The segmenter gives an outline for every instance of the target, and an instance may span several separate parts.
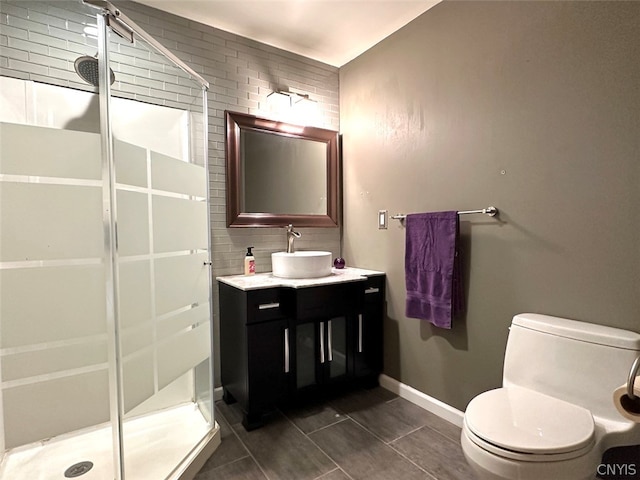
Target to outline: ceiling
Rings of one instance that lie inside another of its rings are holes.
[[[347,63],[442,0],[135,0],[140,3],[295,53],[338,67]]]

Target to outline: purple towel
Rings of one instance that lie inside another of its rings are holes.
[[[464,309],[464,298],[457,244],[459,233],[458,215],[456,211],[413,214],[406,215],[405,279],[407,292],[406,307],[406,317],[426,319],[438,327],[450,329],[453,317]]]

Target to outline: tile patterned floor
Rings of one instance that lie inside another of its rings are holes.
[[[195,480],[380,480],[399,479],[475,480],[475,476],[466,463],[459,444],[460,429],[437,416],[379,387],[371,390],[360,390],[313,405],[286,409],[277,412],[264,427],[247,433],[241,425],[241,414],[237,405],[227,405],[221,401],[216,404],[216,418],[221,427],[222,443],[198,474]]]

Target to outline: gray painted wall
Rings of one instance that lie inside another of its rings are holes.
[[[505,343],[512,315],[522,312],[537,312],[640,331],[640,34],[640,2],[443,2],[340,69],[341,130],[343,134],[344,176],[344,255],[349,263],[388,272],[387,318],[385,336],[385,373],[461,410],[475,394],[500,385]],[[377,230],[377,210],[388,209],[390,213],[477,209],[492,205],[500,209],[499,220],[480,215],[461,217],[462,246],[468,309],[449,332],[404,316],[404,227],[392,219],[388,230]]]

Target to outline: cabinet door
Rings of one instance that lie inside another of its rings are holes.
[[[363,311],[354,317],[354,375],[358,377],[370,377],[377,382],[377,375],[382,371],[383,363],[383,326],[384,304],[384,277],[376,277],[369,280],[365,290],[365,299]]]
[[[288,322],[284,319],[247,325],[247,336],[249,363],[248,372],[248,384],[249,398],[247,411],[250,415],[267,412],[275,408],[276,403],[286,395],[290,365],[289,348],[289,335]]]
[[[311,390],[321,385],[340,382],[346,380],[350,371],[350,354],[347,337],[347,317],[343,316],[329,317],[306,322],[298,322],[295,327],[295,386],[298,392],[306,390]]]
[[[348,348],[347,333],[347,317],[343,316],[330,318],[326,322],[326,354],[324,368],[324,379],[325,383],[332,383],[341,381],[346,379],[349,372],[349,359],[350,353]]]
[[[307,322],[297,322],[294,328],[295,332],[295,344],[294,348],[295,354],[294,362],[295,380],[295,387],[298,391],[311,388],[320,383],[320,366],[324,359],[324,353],[321,358],[320,322],[316,321],[309,321]]]

